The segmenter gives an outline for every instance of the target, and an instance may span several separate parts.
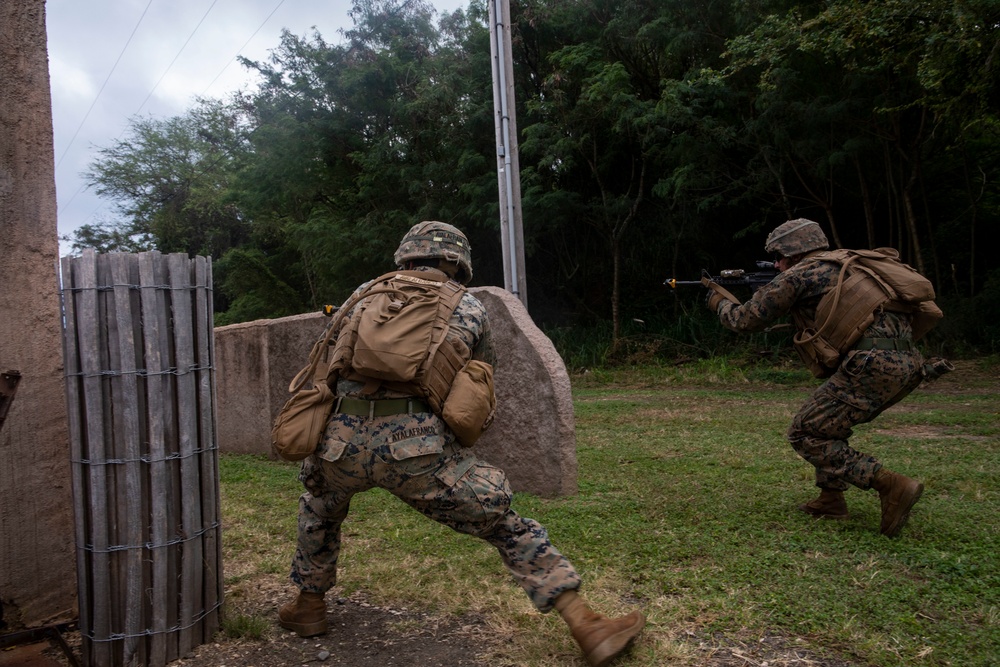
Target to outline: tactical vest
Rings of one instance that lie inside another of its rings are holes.
[[[381,387],[427,399],[433,411],[439,415],[456,375],[471,358],[472,352],[462,340],[447,336],[451,317],[466,291],[465,287],[438,270],[395,271],[375,279],[360,294],[350,318],[341,328],[332,352],[327,381],[332,387],[339,377],[365,383],[363,393],[369,394]]]
[[[795,347],[806,364],[816,377],[828,377],[839,365],[842,355],[854,347],[867,328],[873,324],[877,312],[881,310],[910,314],[914,340],[918,340],[944,316],[934,303],[935,293],[931,282],[909,266],[899,261],[897,250],[890,248],[879,248],[874,250],[836,250],[811,253],[806,259],[836,262],[841,265],[836,286],[823,295],[817,306],[814,320],[810,320],[800,313],[792,313],[798,331],[793,340]]]

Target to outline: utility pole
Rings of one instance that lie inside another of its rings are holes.
[[[524,258],[520,182],[514,93],[509,0],[488,0],[493,79],[501,233],[504,266],[505,288],[519,298],[527,309],[527,299]]]

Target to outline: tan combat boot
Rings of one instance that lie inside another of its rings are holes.
[[[645,623],[645,617],[638,610],[620,618],[612,619],[593,612],[574,589],[561,594],[555,602],[555,607],[570,628],[572,635],[582,650],[588,663],[593,667],[604,667],[630,647],[631,644],[641,631]]]
[[[322,593],[314,593],[301,591],[295,600],[282,606],[278,612],[279,626],[292,631],[301,637],[310,637],[327,632],[326,604]]]
[[[881,505],[881,521],[880,532],[888,537],[895,537],[906,523],[910,511],[914,504],[919,500],[924,488],[923,484],[903,475],[880,468],[873,479],[871,487],[878,492]]]
[[[848,516],[847,505],[842,491],[826,489],[822,489],[819,497],[807,503],[800,505],[798,509],[816,517],[836,519],[846,519]]]

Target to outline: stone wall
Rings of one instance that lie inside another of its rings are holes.
[[[44,0],[0,1],[0,129],[0,372],[20,371],[21,379],[0,432],[0,603],[6,628],[33,627],[76,618],[77,591],[74,532],[57,273],[58,252],[52,128],[46,41]]]
[[[577,492],[577,471],[574,421],[569,379],[564,364],[548,338],[537,328],[522,305],[512,294],[493,286],[470,290],[484,303],[490,318],[498,357],[495,379],[498,407],[495,423],[476,445],[474,450],[484,459],[505,469],[514,490],[544,496],[570,495]],[[219,447],[224,452],[270,454],[270,425],[286,399],[289,382],[306,363],[311,346],[323,332],[328,318],[318,313],[271,320],[263,320],[217,328],[215,334]]]

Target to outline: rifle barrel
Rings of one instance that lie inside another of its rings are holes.
[[[700,285],[703,283],[699,280],[678,280],[674,278],[670,278],[665,281],[663,285],[668,285],[672,288],[676,289],[677,285]]]

